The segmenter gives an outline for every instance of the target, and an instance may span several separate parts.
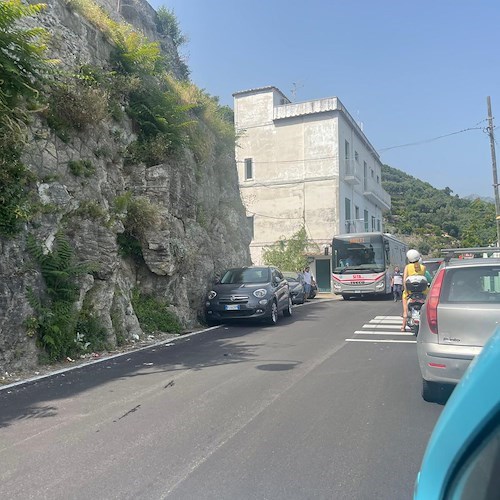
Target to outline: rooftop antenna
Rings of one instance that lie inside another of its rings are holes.
[[[357,116],[357,120],[356,121],[358,125],[362,132],[363,130],[364,132],[364,122],[360,120],[360,112],[358,109],[356,112]]]
[[[292,88],[290,92],[293,100],[295,100],[298,89],[304,87],[304,85],[300,82],[292,82]]]

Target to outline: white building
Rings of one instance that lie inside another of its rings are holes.
[[[234,93],[235,124],[237,136],[236,157],[241,194],[253,232],[251,253],[254,264],[261,264],[262,248],[272,245],[281,237],[288,238],[304,226],[311,241],[317,244],[318,250],[311,265],[320,289],[326,292],[330,287],[330,259],[328,255],[333,235],[341,233],[365,231],[382,231],[382,211],[390,208],[390,196],[381,187],[381,164],[379,156],[359,126],[350,115],[337,97],[333,97],[293,104],[277,87],[270,86]]]

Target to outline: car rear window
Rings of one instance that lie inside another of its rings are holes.
[[[441,301],[451,303],[488,303],[495,302],[500,304],[500,266],[480,266],[482,267],[468,268],[447,269]]]

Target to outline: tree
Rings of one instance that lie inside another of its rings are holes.
[[[276,242],[272,247],[266,247],[263,251],[263,260],[268,265],[275,266],[284,271],[294,271],[298,272],[308,265],[307,253],[313,253],[318,251],[317,245],[309,243],[306,230],[303,226],[300,230],[295,233],[288,239],[282,238]]]

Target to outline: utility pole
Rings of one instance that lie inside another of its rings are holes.
[[[489,124],[487,128],[489,134],[490,140],[491,155],[492,159],[493,179],[493,184],[495,196],[496,217],[497,237],[497,247],[500,247],[500,205],[499,186],[498,182],[496,161],[495,144],[494,133],[493,118],[491,108],[491,101],[490,96],[487,96],[488,118],[488,122]]]

